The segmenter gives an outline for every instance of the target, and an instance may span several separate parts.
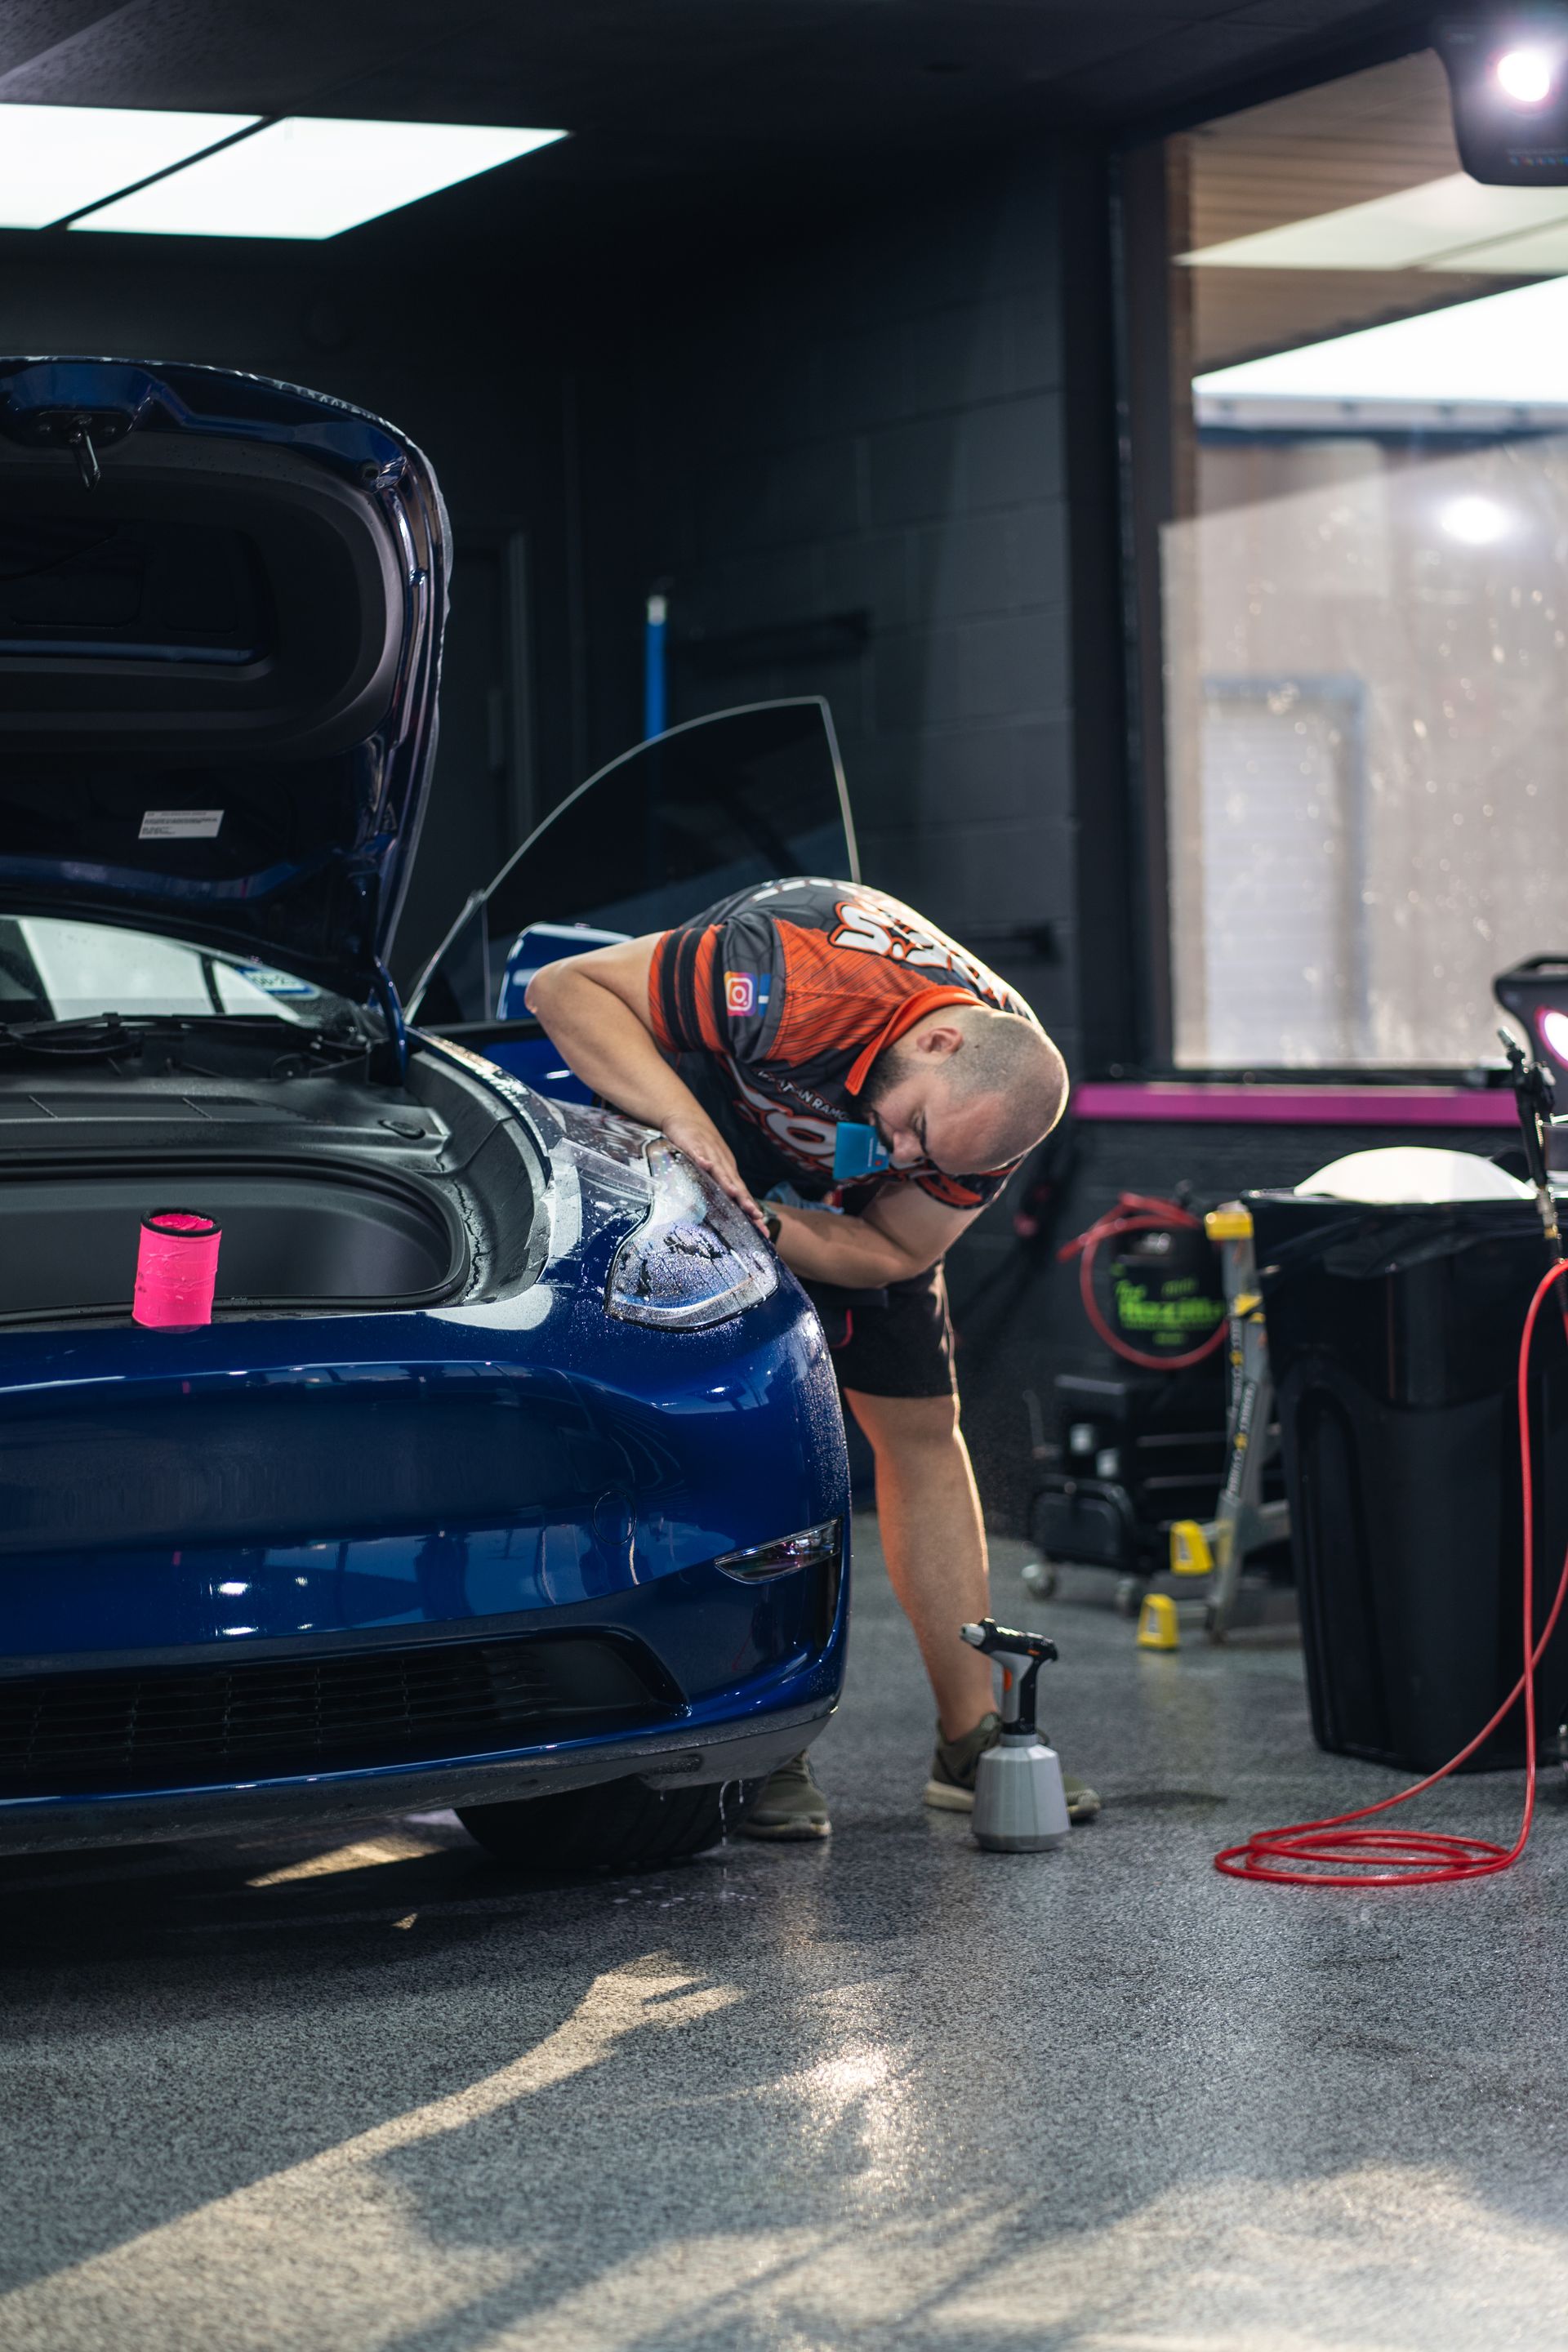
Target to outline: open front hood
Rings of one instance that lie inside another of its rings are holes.
[[[96,916],[260,959],[360,1000],[369,993],[389,943],[416,840],[435,744],[437,688],[448,568],[447,520],[433,472],[419,451],[384,422],[331,398],[217,368],[80,359],[0,359],[0,909]]]

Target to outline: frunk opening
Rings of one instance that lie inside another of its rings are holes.
[[[451,1205],[430,1187],[384,1172],[279,1163],[205,1163],[196,1156],[161,1155],[106,1171],[66,1163],[0,1174],[0,1323],[131,1314],[141,1221],[149,1211],[174,1204],[213,1217],[223,1227],[215,1306],[217,1314],[436,1304],[460,1290],[468,1266],[461,1223]]]

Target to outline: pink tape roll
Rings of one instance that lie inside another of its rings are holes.
[[[211,1323],[221,1231],[217,1221],[195,1212],[160,1209],[142,1220],[132,1319],[150,1328],[187,1328]]]

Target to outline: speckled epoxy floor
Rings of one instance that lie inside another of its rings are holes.
[[[1049,1859],[980,1855],[961,1821],[918,1806],[931,1731],[916,1659],[863,1529],[850,1692],[817,1757],[837,1818],[826,1848],[737,1847],[647,1881],[529,1891],[505,1880],[450,1824],[368,1823],[350,1853],[342,1837],[5,1864],[0,2094],[0,2346],[7,2352],[1479,2352],[1560,2342],[1568,2302],[1568,1812],[1554,1788],[1528,1863],[1505,1880],[1394,1895],[1303,1895],[1226,1885],[1207,1868],[1212,1848],[1252,1826],[1383,1791],[1390,1777],[1319,1756],[1310,1744],[1298,1654],[1286,1641],[1151,1657],[1106,1609],[1057,1603],[1047,1721],[1108,1801],[1103,1820]],[[1519,1783],[1489,1778],[1439,1793],[1426,1818],[1506,1835]],[[1000,1548],[997,1612],[1024,1612],[1019,1547]]]

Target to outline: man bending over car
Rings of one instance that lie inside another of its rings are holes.
[[[855,884],[795,877],[742,890],[678,928],[552,963],[535,974],[527,1001],[577,1076],[623,1113],[658,1129],[763,1228],[818,1307],[845,1402],[873,1448],[880,1535],[893,1589],[913,1628],[937,1703],[937,1743],[924,1801],[937,1808],[971,1809],[979,1756],[999,1738],[989,1662],[959,1639],[959,1625],[987,1614],[986,1540],[958,1411],[943,1255],[1062,1114],[1068,1092],[1064,1061],[1026,1002],[964,950],[900,902]],[[826,1836],[828,1811],[804,1754],[773,1773],[744,1825],[751,1835],[781,1839]],[[1084,1821],[1100,1810],[1094,1791],[1068,1778],[1068,1812]]]

